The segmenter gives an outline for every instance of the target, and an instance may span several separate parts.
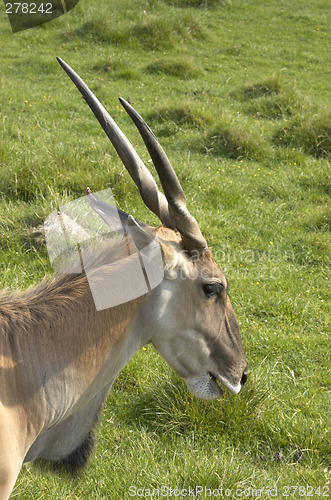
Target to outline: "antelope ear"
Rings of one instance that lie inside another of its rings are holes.
[[[144,228],[140,226],[134,218],[129,214],[127,221],[128,229],[131,235],[138,250],[141,251],[148,246],[151,242],[155,240],[156,236],[155,233],[155,229],[149,228],[150,230]]]

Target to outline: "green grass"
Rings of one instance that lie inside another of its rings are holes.
[[[277,131],[274,136],[274,142],[279,145],[284,146],[289,146],[301,149],[308,154],[315,156],[317,158],[330,158],[331,154],[331,113],[314,116],[306,116],[303,118],[298,118],[288,125],[284,126]]]
[[[142,488],[205,486],[209,488],[262,489],[261,498],[268,498],[267,489],[278,486],[278,498],[284,485],[322,486],[328,481],[330,360],[329,338],[330,196],[330,117],[327,106],[330,101],[330,8],[323,0],[264,2],[260,0],[149,0],[106,2],[81,0],[74,11],[45,25],[13,35],[5,15],[1,16],[0,129],[0,286],[24,289],[52,272],[39,226],[54,207],[82,195],[87,185],[94,191],[111,187],[121,208],[148,223],[157,224],[156,217],[144,207],[134,186],[101,129],[55,59],[58,54],[81,75],[118,122],[147,163],[149,158],[135,129],[116,99],[121,94],[149,121],[174,164],[187,196],[188,204],[230,282],[230,296],[239,321],[249,368],[249,380],[241,394],[209,403],[192,399],[182,382],[150,346],[140,351],[119,376],[104,408],[98,428],[99,442],[87,468],[75,481],[27,464],[20,473],[12,498],[21,499],[128,499],[130,485]]]
[[[201,72],[199,70],[195,65],[193,58],[176,56],[174,57],[164,57],[156,60],[149,64],[146,68],[146,72],[153,74],[161,74],[173,76],[182,79],[190,79],[199,76]]]
[[[289,87],[278,77],[274,77],[266,81],[258,82],[245,86],[232,94],[244,103],[243,108],[248,115],[259,118],[273,120],[280,119],[297,114],[304,109],[304,101],[298,92],[294,89]]]

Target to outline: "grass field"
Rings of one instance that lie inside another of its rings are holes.
[[[9,288],[26,288],[52,272],[43,239],[37,228],[55,206],[83,195],[87,185],[94,191],[111,187],[121,208],[151,225],[159,222],[143,205],[132,182],[98,124],[55,59],[59,55],[77,71],[97,95],[148,163],[148,156],[135,129],[116,99],[121,94],[147,119],[169,155],[187,195],[188,203],[230,284],[230,297],[236,312],[249,365],[249,381],[237,397],[226,393],[221,400],[209,403],[193,399],[182,383],[150,345],[140,351],[119,376],[104,408],[98,430],[99,439],[88,468],[75,480],[27,465],[21,471],[12,498],[23,500],[54,499],[131,499],[135,488],[222,488],[231,490],[230,498],[262,498],[290,496],[303,498],[329,496],[330,427],[330,339],[329,334],[330,196],[331,116],[330,111],[330,6],[323,0],[265,2],[261,0],[146,0],[107,2],[81,0],[73,11],[45,25],[13,35],[3,6],[0,18],[0,120],[0,285]]]

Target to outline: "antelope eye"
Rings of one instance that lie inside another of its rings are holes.
[[[203,285],[203,291],[206,296],[206,297],[211,298],[215,296],[219,296],[222,291],[224,287],[223,284],[219,283],[209,283]]]

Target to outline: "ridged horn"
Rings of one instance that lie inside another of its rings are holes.
[[[187,209],[186,198],[176,174],[165,152],[152,131],[142,118],[128,102],[120,98],[121,103],[135,124],[141,136],[145,143],[158,174],[166,197],[168,202],[169,211],[171,218],[182,237],[183,243],[185,248],[190,251],[194,250],[203,251],[207,249],[207,244],[201,232],[197,222]]]
[[[93,93],[74,70],[66,63],[61,58],[57,57],[58,62],[71,79],[95,115],[114,147],[122,161],[138,188],[145,205],[158,216],[162,223],[169,227],[174,229],[175,225],[170,216],[167,199],[158,189],[155,181],[151,174],[142,161],[132,145]]]

